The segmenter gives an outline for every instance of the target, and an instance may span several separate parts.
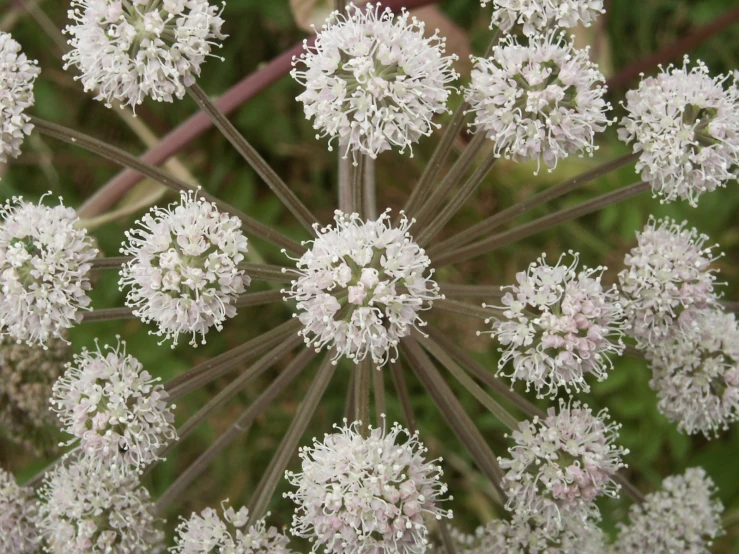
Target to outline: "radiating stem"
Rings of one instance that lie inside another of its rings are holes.
[[[436,309],[447,311],[481,319],[486,319],[491,317],[491,312],[481,306],[469,304],[464,302],[446,299],[434,301],[433,306]]]
[[[371,371],[374,371],[371,362],[365,359],[354,366],[354,371],[355,375],[354,382],[354,395],[355,399],[354,420],[361,422],[360,428],[360,432],[366,439],[369,435],[369,429],[371,424],[370,409]]]
[[[351,179],[352,211],[358,213],[362,217],[364,213],[364,196],[363,187],[365,172],[365,165],[368,157],[364,154],[357,154],[357,159],[354,166],[353,164],[350,171]]]
[[[283,344],[286,339],[297,332],[302,325],[298,319],[294,318],[289,321],[278,326],[264,334],[207,361],[194,367],[188,371],[165,383],[164,386],[169,394],[169,401],[173,402],[185,395],[224,375],[250,357],[258,356],[279,344]]]
[[[133,313],[133,309],[126,307],[116,307],[118,308],[99,309],[82,312],[82,323],[98,322],[105,321],[127,319],[135,319],[136,317]]]
[[[733,301],[721,301],[720,303],[725,310],[729,312],[739,312],[739,302]]]
[[[335,371],[336,366],[331,362],[331,355],[327,354],[314,379],[311,383],[293,419],[267,469],[263,475],[249,504],[249,518],[248,525],[252,525],[263,516],[270,499],[290,460],[297,452],[298,445]]]
[[[505,293],[500,286],[488,285],[469,285],[445,283],[439,283],[441,293],[448,297],[475,298],[497,298],[502,297]]]
[[[97,139],[76,131],[35,117],[31,117],[34,128],[41,133],[67,143],[79,146],[123,166],[134,170],[176,191],[190,191],[197,192],[198,196],[216,204],[221,211],[229,213],[240,219],[245,230],[253,235],[295,254],[301,254],[306,250],[301,245],[269,227],[261,223],[226,203],[192,185],[173,176],[160,168],[145,162],[122,150]]]
[[[340,211],[348,214],[353,212],[353,205],[352,188],[351,184],[353,163],[351,158],[345,154],[347,149],[347,145],[340,142],[339,146],[338,163],[338,206]]]
[[[93,259],[90,263],[92,270],[115,269],[120,269],[122,265],[132,260],[134,258],[131,256],[122,256],[118,257],[105,257]]]
[[[465,247],[442,252],[429,253],[435,266],[438,267],[467,260],[520,240],[553,227],[565,221],[578,218],[597,211],[611,204],[615,204],[642,193],[650,189],[649,183],[643,182],[637,182],[580,204],[570,207],[540,218],[529,223],[471,244]]]
[[[376,183],[375,160],[368,157],[365,161],[364,182],[364,199],[363,203],[364,211],[364,216],[366,220],[376,220],[378,216],[377,210]]]
[[[400,402],[406,421],[406,427],[412,432],[417,431],[417,426],[407,385],[403,372],[403,367],[397,362],[390,362],[390,367],[396,393]]]
[[[238,297],[234,303],[235,308],[250,307],[268,304],[274,302],[283,302],[283,294],[279,291],[265,291],[263,292],[247,293]]]
[[[455,545],[448,527],[446,521],[442,520],[439,523],[439,528],[445,552],[445,554],[457,554]]]
[[[375,425],[378,427],[382,427],[383,423],[383,415],[387,414],[386,407],[384,375],[383,370],[377,370],[376,368],[372,368],[373,393],[375,408]]]
[[[259,280],[275,282],[291,282],[296,276],[294,272],[281,266],[265,264],[245,263],[240,263],[238,267],[244,270],[247,275],[254,279]]]
[[[440,252],[452,251],[464,245],[478,237],[487,234],[518,216],[534,208],[559,197],[619,168],[629,164],[638,159],[638,154],[627,154],[591,170],[555,185],[512,206],[468,228],[454,236],[433,246],[429,251],[430,255]]]
[[[295,194],[229,120],[227,116],[212,102],[207,94],[196,83],[186,88],[201,110],[210,117],[214,124],[242,156],[311,235],[316,235],[312,225],[317,221],[315,217],[299,199]]]
[[[503,473],[494,454],[481,434],[467,414],[430,359],[414,339],[407,337],[401,340],[402,347],[412,368],[433,399],[437,407],[456,435],[469,452],[480,469],[497,489],[503,494],[501,487]]]

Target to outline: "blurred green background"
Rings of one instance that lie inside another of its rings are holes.
[[[685,219],[719,243],[726,256],[717,261],[728,299],[739,300],[739,231],[737,183],[725,189],[702,196],[698,209],[681,202],[665,206],[646,194],[480,258],[437,271],[438,281],[474,284],[506,284],[543,251],[553,256],[570,249],[579,251],[587,265],[608,265],[611,282],[649,214]],[[608,407],[614,419],[623,424],[621,443],[630,450],[628,475],[644,492],[656,489],[663,477],[701,464],[716,482],[727,511],[728,534],[715,547],[715,552],[739,552],[739,427],[710,440],[682,435],[657,412],[655,395],[648,386],[650,374],[643,360],[626,357],[618,360],[610,378],[579,397],[595,408]],[[135,121],[94,101],[61,65],[62,43],[56,30],[66,25],[67,1],[1,2],[0,29],[12,32],[29,56],[38,59],[43,72],[36,85],[36,115],[81,130],[138,154],[147,148],[131,126],[143,124],[160,137],[196,111],[190,98],[170,104],[144,103]],[[325,224],[336,207],[336,157],[318,140],[294,99],[300,88],[286,76],[238,109],[231,119]],[[611,0],[608,13],[594,28],[576,31],[578,42],[592,45],[593,56],[608,77],[616,74],[652,53],[667,47],[733,8],[736,0]],[[229,447],[169,510],[170,529],[178,518],[228,497],[234,505],[246,504],[291,418],[314,370],[310,369],[259,418],[249,434]],[[230,0],[225,10],[227,39],[220,53],[226,60],[209,59],[199,84],[215,97],[305,36],[287,0]],[[279,304],[241,311],[220,334],[210,333],[207,345],[192,349],[184,339],[175,350],[159,343],[140,322],[130,321],[78,326],[72,333],[74,349],[92,345],[95,337],[111,343],[119,333],[148,370],[165,380],[290,318],[290,306]],[[20,194],[33,199],[49,189],[75,207],[117,173],[117,167],[88,153],[34,134],[25,144],[22,157],[1,169],[0,198]],[[218,133],[211,130],[179,154],[180,170],[189,171],[204,188],[298,240],[304,238],[298,225]],[[458,528],[469,530],[501,513],[500,503],[410,372],[407,376],[422,434],[433,455],[443,455]],[[444,237],[545,187],[627,152],[612,128],[600,138],[600,149],[592,159],[567,159],[553,172],[533,176],[533,166],[500,162],[476,195],[444,231]],[[289,355],[181,443],[145,482],[155,498],[250,403],[288,361]],[[422,15],[450,37],[449,47],[461,54],[460,70],[465,80],[469,51],[480,54],[489,40],[489,13],[475,0],[447,0]],[[400,208],[438,141],[438,133],[415,148],[413,157],[384,153],[377,163],[379,207]],[[432,311],[426,316],[493,370],[497,359],[495,343],[474,334],[483,325],[479,320]],[[341,365],[302,443],[326,432],[343,416],[349,368]],[[738,67],[739,35],[736,25],[703,43],[691,56],[703,59],[716,74]],[[631,165],[519,219],[523,222],[637,180]],[[504,427],[450,379],[464,405],[498,454],[505,452]],[[7,442],[1,442],[0,463],[24,480],[49,463]],[[93,233],[104,253],[116,256],[124,232],[143,210],[96,227]],[[93,292],[95,307],[123,306],[114,271],[98,275]],[[177,402],[178,425],[229,381],[228,376]],[[604,527],[611,532],[626,515],[628,499],[603,501]],[[158,187],[144,181],[124,202],[124,206],[149,198],[165,203],[175,199],[172,193],[159,196]],[[272,524],[288,525],[292,508],[279,494],[287,487],[282,483],[270,506]],[[254,239],[255,259],[283,264],[281,254]],[[385,375],[390,419],[403,421],[389,376]],[[624,88],[610,91],[617,116]],[[297,470],[297,455],[289,467]],[[252,291],[268,288],[255,283]]]

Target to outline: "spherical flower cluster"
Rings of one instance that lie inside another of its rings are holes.
[[[420,442],[417,434],[412,434],[396,423],[389,430],[373,428],[366,438],[361,435],[356,423],[348,426],[344,424],[335,434],[326,435],[323,442],[314,441],[313,448],[301,448],[302,473],[287,472],[287,478],[298,490],[285,495],[297,504],[291,531],[295,536],[308,538],[314,543],[313,552],[322,546],[326,553],[378,554],[385,553],[420,554],[426,551],[428,543],[426,520],[453,516],[451,511],[440,509],[437,504],[448,489],[440,480],[443,470],[433,461],[427,462],[424,456],[427,450]],[[407,435],[407,441],[400,443],[401,435]]]
[[[213,326],[220,331],[225,320],[236,315],[235,301],[250,283],[250,279],[239,266],[247,252],[247,238],[242,234],[240,219],[219,212],[214,204],[183,192],[179,203],[165,208],[155,207],[138,222],[139,227],[125,233],[128,240],[120,252],[134,258],[121,268],[121,288],[129,286],[125,304],[134,308],[134,314],[146,322],[155,322],[158,328],[155,334],[173,339],[173,347],[177,344],[179,333],[192,334],[190,344],[195,346],[198,333],[205,344],[205,333]]]
[[[522,25],[523,33],[530,36],[549,27],[569,28],[581,24],[587,27],[600,15],[605,12],[602,0],[480,0],[483,7],[492,1],[494,5],[491,27],[495,26],[506,32],[510,31],[514,25]]]
[[[72,357],[71,349],[66,342],[60,339],[49,339],[46,350],[38,346],[27,346],[5,338],[0,341],[0,426],[4,435],[14,442],[25,445],[39,452],[47,452],[53,444],[53,435],[50,431],[56,422],[54,415],[49,409],[48,400],[52,393],[52,384],[64,373],[64,366]]]
[[[282,291],[289,298],[297,300],[298,316],[305,329],[301,331],[307,345],[320,349],[327,345],[335,351],[334,362],[342,356],[357,362],[369,356],[379,367],[391,360],[391,349],[396,351],[399,340],[410,333],[412,328],[426,325],[417,312],[431,308],[432,301],[441,298],[437,283],[431,279],[433,269],[424,275],[430,264],[428,256],[412,239],[408,231],[413,221],[402,218],[399,227],[392,227],[388,210],[375,221],[363,222],[358,214],[345,214],[336,210],[334,227],[316,228],[318,235],[311,247],[297,262],[298,279],[292,282],[292,289]]]
[[[39,541],[34,522],[36,517],[36,508],[31,488],[18,486],[13,476],[0,467],[0,545],[4,554],[34,554],[38,551]]]
[[[37,527],[43,538],[46,553],[54,554],[139,554],[159,551],[164,537],[153,514],[153,505],[145,488],[138,485],[137,481],[125,479],[91,465],[85,459],[68,466],[61,462],[45,476],[44,484],[39,491],[40,499]]]
[[[620,468],[625,467],[622,458],[628,451],[615,445],[620,425],[608,422],[609,417],[606,409],[594,415],[590,408],[577,402],[567,404],[560,399],[558,414],[553,407],[548,410],[547,418],[521,422],[518,429],[510,435],[517,444],[509,449],[510,458],[499,459],[500,467],[507,470],[501,484],[508,497],[506,507],[522,517],[535,517],[545,531],[559,531],[564,527],[563,518],[584,519],[600,517],[594,500],[601,495],[617,496],[619,488],[612,479]]]
[[[578,50],[560,34],[551,32],[546,35],[533,35],[526,46],[520,44],[511,35],[494,47],[490,58],[475,58],[470,83],[465,95],[475,115],[473,126],[494,141],[494,154],[517,160],[538,160],[539,166],[542,160],[550,169],[556,167],[559,160],[573,153],[590,155],[596,148],[593,137],[612,123],[605,114],[612,107],[604,100],[605,88],[599,84],[605,80],[596,65],[589,61],[588,50]]]
[[[613,554],[642,554],[646,552],[657,554],[683,553],[688,554],[708,554],[712,540],[724,533],[721,527],[721,514],[724,508],[719,500],[712,498],[716,493],[713,481],[706,474],[702,468],[690,468],[683,475],[667,477],[663,482],[662,490],[654,493],[648,494],[643,502],[633,504],[629,512],[631,524],[621,525],[617,541],[613,547]]]
[[[527,272],[519,272],[516,276],[518,284],[512,286],[502,299],[503,306],[485,306],[502,312],[503,319],[489,318],[486,323],[492,322],[491,334],[504,346],[497,370],[514,381],[524,380],[542,396],[546,387],[549,396],[555,396],[560,386],[569,392],[571,387],[577,390],[590,390],[584,376],[591,373],[599,380],[605,379],[612,363],[608,355],[612,352],[619,356],[623,351],[623,312],[616,287],[605,289],[600,282],[604,267],[576,271],[580,256],[573,254],[573,262],[568,266],[562,264],[562,256],[554,266],[549,266],[544,255],[529,266]],[[510,361],[513,366],[509,373],[503,373],[505,367]]]
[[[74,210],[61,204],[51,207],[23,202],[21,197],[14,197],[0,208],[0,281],[0,335],[9,334],[14,340],[44,345],[51,337],[60,337],[62,332],[81,320],[79,310],[91,304],[86,292],[90,288],[88,275],[91,260],[98,254],[85,230],[77,227],[78,218]]]
[[[713,287],[716,278],[709,265],[718,258],[712,252],[712,246],[706,247],[707,235],[701,234],[695,229],[687,227],[685,222],[679,224],[669,218],[658,220],[650,217],[649,222],[641,232],[637,232],[638,245],[625,256],[626,269],[618,273],[629,327],[629,335],[636,339],[638,345],[644,348],[653,347],[669,336],[675,325],[680,323],[680,317],[687,309],[703,309],[717,300]]]
[[[249,512],[243,507],[237,511],[230,507],[226,508],[227,499],[222,506],[224,512],[223,520],[213,508],[207,508],[199,514],[193,513],[188,520],[184,520],[177,528],[176,546],[170,549],[172,553],[180,554],[295,554],[289,548],[289,538],[273,527],[267,527],[263,518],[247,528]]]
[[[636,167],[644,180],[650,182],[655,194],[661,196],[663,203],[685,198],[694,207],[701,193],[712,191],[737,177],[733,172],[739,162],[739,95],[736,91],[736,83],[726,91],[723,87],[729,76],[710,77],[708,68],[700,61],[693,69],[688,69],[689,60],[686,56],[682,67],[669,66],[656,76],[643,79],[638,89],[627,92],[625,108],[629,114],[622,119],[619,138],[627,143],[634,142],[633,150],[641,154]]]
[[[65,67],[74,66],[78,68],[85,91],[97,91],[96,99],[103,101],[110,108],[115,100],[133,107],[142,103],[147,96],[157,101],[172,101],[174,97],[183,98],[186,86],[193,85],[206,58],[225,36],[220,31],[223,21],[218,7],[209,5],[208,0],[166,0],[153,2],[149,0],[74,0],[68,14],[73,23],[64,30],[71,37],[69,42],[73,50],[64,56]]]
[[[430,135],[437,126],[432,121],[433,115],[446,112],[446,103],[452,89],[451,84],[458,76],[451,66],[456,56],[445,56],[445,40],[436,34],[425,37],[425,24],[403,10],[397,17],[388,9],[369,3],[361,7],[349,4],[347,16],[334,11],[320,31],[313,46],[305,45],[306,52],[294,61],[293,78],[307,89],[296,98],[303,103],[306,117],[314,120],[313,126],[319,133],[317,138],[330,136],[330,143],[337,138],[344,155],[362,153],[375,158],[379,153],[395,146],[402,152],[422,137]]]
[[[172,424],[174,419],[171,406],[166,403],[167,394],[161,385],[155,384],[161,379],[152,377],[135,358],[126,354],[125,343],[120,341],[115,348],[107,346],[105,354],[99,347],[93,352],[84,349],[67,368],[66,374],[54,384],[51,402],[66,432],[81,440],[81,447],[94,461],[98,466],[110,466],[123,473],[133,469],[137,470],[158,458],[158,450],[178,437]]]
[[[659,409],[670,421],[678,423],[678,430],[690,434],[701,432],[708,438],[722,429],[727,429],[730,423],[739,419],[739,328],[734,313],[724,313],[718,308],[690,312],[691,320],[687,330],[672,336],[661,345],[648,353],[653,373],[650,385],[657,392]]]
[[[8,155],[16,158],[20,153],[20,148],[25,136],[30,134],[33,128],[28,115],[23,112],[34,104],[33,84],[40,72],[36,60],[28,60],[20,46],[8,33],[0,32],[0,163],[6,163]]]

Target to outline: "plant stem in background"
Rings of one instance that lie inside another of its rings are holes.
[[[354,421],[362,422],[359,428],[361,435],[366,439],[369,435],[369,431],[371,423],[370,414],[371,371],[376,371],[368,360],[365,359],[354,365],[354,371],[355,375],[354,380]]]
[[[121,266],[134,259],[132,256],[122,256],[118,257],[104,257],[95,259],[90,262],[91,270],[116,269],[120,269]]]
[[[367,156],[361,153],[357,155],[357,159],[350,169],[351,181],[352,211],[358,213],[361,217],[364,213],[363,205],[364,197],[363,187],[365,172],[365,167]]]
[[[133,314],[133,309],[126,307],[118,307],[116,308],[111,308],[88,311],[82,313],[82,323],[87,323],[115,320],[128,319],[135,319],[138,317]]]
[[[376,181],[375,160],[368,158],[365,161],[363,204],[365,220],[376,220],[378,217],[377,206]]]

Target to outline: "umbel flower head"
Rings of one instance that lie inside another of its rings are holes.
[[[179,202],[166,208],[155,207],[138,222],[139,227],[126,232],[128,241],[122,247],[120,252],[134,259],[122,266],[120,285],[130,287],[126,299],[126,305],[134,308],[134,314],[147,323],[153,321],[158,327],[154,334],[173,340],[172,346],[177,345],[179,333],[192,335],[190,345],[197,345],[196,337],[200,333],[204,345],[206,332],[213,326],[220,331],[225,320],[236,315],[235,301],[250,283],[250,278],[239,266],[247,252],[247,238],[242,234],[240,219],[219,212],[214,204],[184,191]]]
[[[647,356],[651,361],[653,377],[649,384],[657,392],[659,409],[669,420],[678,424],[678,430],[688,434],[702,433],[708,437],[728,428],[729,423],[739,420],[739,328],[734,314],[724,312],[717,308],[710,308],[703,310],[691,310],[684,315],[690,315],[690,323],[684,331],[672,335],[663,344],[648,352]]]
[[[8,155],[16,158],[20,153],[20,148],[25,136],[30,134],[33,128],[29,116],[24,113],[27,108],[31,107],[34,103],[33,84],[40,71],[35,60],[28,60],[18,43],[8,33],[0,32],[0,163],[6,163]]]
[[[552,170],[560,160],[575,152],[579,155],[590,154],[595,150],[594,137],[612,123],[605,114],[612,107],[603,98],[605,93],[604,78],[594,63],[590,62],[588,49],[579,50],[561,34],[550,32],[545,35],[536,35],[530,38],[528,45],[520,45],[515,37],[510,36],[495,45],[490,58],[473,58],[474,66],[465,96],[475,116],[472,126],[494,141],[494,154],[515,160],[541,160]]]
[[[403,217],[398,227],[391,226],[389,209],[376,220],[363,222],[358,214],[345,214],[337,210],[335,214],[335,226],[316,227],[318,237],[312,241],[312,248],[297,260],[298,279],[292,282],[292,289],[283,291],[287,298],[296,300],[306,344],[318,350],[325,346],[335,350],[334,362],[342,356],[357,362],[370,356],[375,364],[382,367],[391,357],[391,351],[396,351],[400,338],[408,335],[412,328],[426,325],[417,312],[431,308],[432,301],[440,298],[438,284],[431,279],[434,270],[427,271],[431,262],[424,252],[412,239],[408,231],[413,222]]]
[[[22,444],[39,452],[50,450],[54,443],[52,430],[56,422],[55,416],[49,409],[49,398],[52,393],[52,385],[64,372],[65,364],[73,358],[71,348],[64,340],[53,338],[48,341],[46,350],[39,346],[28,346],[23,343],[19,344],[7,338],[0,340],[0,426],[4,435],[15,443]]]
[[[44,551],[50,554],[137,554],[159,551],[164,538],[153,515],[153,507],[147,490],[134,479],[121,479],[121,476],[91,464],[89,458],[83,458],[69,465],[60,462],[46,476],[38,494],[42,501],[38,505],[39,512],[37,526],[44,542]]]
[[[642,232],[637,232],[637,245],[624,258],[625,269],[618,274],[629,327],[628,334],[635,339],[640,347],[647,348],[656,346],[675,331],[675,326],[681,327],[680,315],[693,308],[703,309],[717,300],[713,287],[716,278],[710,266],[718,257],[712,253],[713,246],[705,247],[708,236],[690,227],[684,222],[679,224],[668,218],[656,220],[652,216]]]
[[[80,310],[91,303],[86,291],[90,289],[88,274],[91,260],[98,254],[85,230],[76,226],[78,218],[74,210],[61,204],[52,207],[24,202],[21,197],[14,197],[0,208],[0,319],[0,335],[10,335],[13,339],[31,344],[46,344],[51,337],[60,337],[62,332],[81,320]]]
[[[379,4],[368,3],[361,7],[349,4],[346,16],[334,11],[319,33],[313,46],[305,46],[306,52],[294,60],[293,78],[307,89],[296,98],[304,104],[306,118],[313,119],[313,126],[318,132],[317,138],[330,136],[329,150],[333,141],[337,139],[344,156],[362,153],[374,158],[381,152],[396,146],[402,152],[423,137],[430,135],[437,126],[431,121],[435,114],[443,113],[452,88],[450,83],[459,77],[451,67],[456,55],[445,56],[445,40],[436,33],[429,37],[424,35],[425,24],[403,10],[397,17],[387,8],[383,10]]]
[[[419,440],[417,433],[412,434],[395,422],[390,428],[371,428],[368,438],[361,436],[357,422],[347,426],[346,419],[343,427],[335,426],[338,432],[325,435],[323,442],[314,441],[313,448],[301,448],[302,472],[297,474],[288,471],[285,476],[298,490],[285,495],[297,504],[291,531],[294,536],[308,538],[313,544],[313,553],[322,547],[326,553],[371,554],[422,554],[428,547],[427,519],[452,518],[452,512],[437,507],[448,487],[439,481],[444,471],[433,461],[425,461],[426,449]],[[408,439],[401,442],[403,434]]]
[[[625,108],[629,114],[622,119],[619,138],[626,143],[634,142],[633,149],[640,154],[636,167],[645,181],[650,181],[654,194],[661,196],[663,203],[683,199],[695,206],[701,193],[712,191],[737,177],[734,171],[739,161],[739,95],[736,82],[726,91],[723,86],[731,77],[721,75],[712,78],[706,65],[702,62],[689,69],[689,59],[686,55],[682,67],[669,66],[656,76],[643,79],[637,90],[627,92]]]
[[[0,468],[0,546],[4,554],[36,554],[39,549],[39,538],[34,523],[36,516],[36,508],[32,489],[18,486],[13,475]]]
[[[524,33],[529,36],[533,35],[550,27],[570,28],[580,24],[584,26],[590,26],[597,17],[605,12],[602,0],[480,0],[483,7],[492,1],[494,6],[491,25],[500,28],[503,32],[508,32],[516,25],[521,25]]]
[[[549,409],[544,420],[536,417],[531,421],[523,421],[511,436],[517,445],[509,448],[510,458],[499,459],[500,467],[507,470],[501,484],[508,497],[506,508],[525,518],[534,517],[547,533],[562,530],[569,518],[582,521],[599,518],[599,511],[593,500],[604,495],[617,497],[619,489],[612,478],[620,468],[625,467],[622,458],[628,451],[614,444],[618,437],[619,424],[608,423],[609,415],[605,409],[595,415],[589,407],[578,402],[566,403],[560,398],[558,414],[554,408]]]
[[[630,525],[621,524],[617,540],[612,549],[614,554],[642,554],[646,552],[657,554],[683,553],[688,554],[708,554],[713,539],[723,534],[721,526],[721,516],[723,509],[721,502],[714,498],[716,492],[714,483],[701,467],[689,468],[683,475],[667,477],[663,482],[662,490],[646,495],[644,502],[632,504],[629,511]]]
[[[247,526],[249,513],[245,506],[236,511],[231,507],[226,507],[228,500],[222,502],[223,518],[213,508],[206,508],[199,514],[193,513],[189,519],[182,521],[177,528],[176,546],[171,548],[170,553],[183,554],[295,554],[289,547],[289,538],[274,527],[267,527],[264,519],[258,520],[255,524]]]
[[[74,65],[80,72],[80,79],[86,91],[96,91],[96,98],[110,108],[114,101],[134,107],[142,103],[147,96],[157,101],[172,101],[173,97],[182,98],[186,87],[194,84],[203,63],[214,47],[220,47],[219,41],[227,37],[220,32],[223,21],[218,7],[212,6],[205,0],[73,0],[68,14],[73,23],[66,28],[72,51],[64,56],[65,69]]]
[[[140,468],[157,459],[159,449],[177,437],[173,424],[172,406],[166,403],[167,393],[158,382],[160,378],[153,378],[134,357],[126,354],[125,342],[119,341],[115,348],[106,345],[101,351],[99,344],[93,353],[84,348],[68,366],[65,374],[54,384],[51,402],[66,432],[81,440],[82,449],[98,467],[108,466],[121,473]]]
[[[486,306],[502,312],[503,318],[492,317],[485,322],[492,323],[491,335],[503,345],[497,371],[515,380],[523,380],[540,394],[556,395],[560,386],[569,392],[571,388],[588,391],[589,387],[585,379],[586,374],[592,374],[599,380],[604,380],[612,366],[609,354],[622,355],[623,313],[617,288],[604,289],[600,279],[605,267],[576,271],[580,255],[570,253],[574,258],[569,266],[562,264],[563,255],[554,266],[547,265],[545,253],[525,271],[516,275],[518,285],[512,285],[502,299],[503,306]],[[510,362],[513,368],[508,373],[504,373],[505,366]]]

